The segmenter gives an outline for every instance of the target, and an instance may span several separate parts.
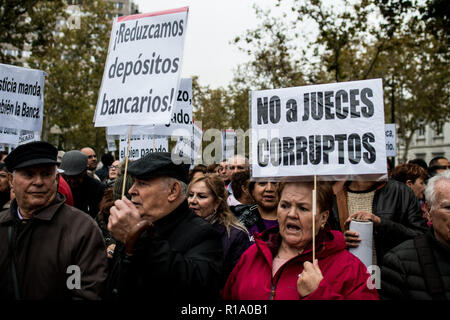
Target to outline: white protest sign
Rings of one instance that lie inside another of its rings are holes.
[[[113,152],[117,150],[117,149],[114,136],[106,135],[106,138],[108,151]]]
[[[140,135],[155,134],[165,136],[189,136],[192,129],[192,112],[193,108],[192,103],[192,78],[183,78],[182,77],[174,106],[174,111],[168,124],[160,125],[138,126],[133,126],[133,134]],[[112,126],[107,128],[107,135],[127,135],[129,131],[129,126]]]
[[[129,160],[137,160],[152,152],[168,152],[168,138],[164,137],[141,136],[136,135],[131,137],[130,141]],[[128,136],[121,136],[119,146],[119,160],[122,161],[125,159],[127,151],[128,143]]]
[[[367,174],[381,176],[387,173],[382,79],[345,82],[251,92],[251,152],[252,178],[272,178],[308,176],[328,176],[330,180],[345,178],[349,176]]]
[[[6,144],[18,145],[19,143],[19,136],[20,130],[16,128],[1,128],[0,126],[0,142]]]
[[[19,145],[27,143],[34,141],[40,141],[40,131],[33,131],[21,130],[19,136]]]
[[[222,153],[224,160],[227,160],[233,157],[234,155],[235,146],[236,142],[236,133],[234,130],[230,129],[226,129],[222,131]]]
[[[96,127],[103,127],[121,125],[138,125],[165,124],[169,123],[179,83],[179,76],[181,67],[188,14],[188,7],[166,11],[118,17],[113,24],[107,58],[106,62],[94,120]]]
[[[25,68],[2,64],[0,64],[0,124],[8,124],[8,128],[16,128],[25,130],[38,131],[42,131],[42,125],[44,102],[44,83],[46,73],[40,70]]]
[[[389,157],[396,157],[396,128],[395,124],[385,124],[385,129],[386,149],[386,156]]]

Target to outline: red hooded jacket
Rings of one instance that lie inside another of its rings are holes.
[[[328,226],[316,236],[316,256],[323,278],[316,290],[301,299],[297,289],[297,277],[303,270],[303,262],[312,260],[312,244],[306,248],[301,254],[291,259],[281,266],[273,278],[272,275],[272,261],[277,252],[281,242],[281,238],[278,227],[269,229],[260,234],[255,233],[255,243],[242,256],[230,275],[222,292],[222,298],[226,300],[300,300],[337,300],[341,299],[354,300],[379,300],[378,294],[373,285],[370,290],[368,284],[372,285],[372,280],[368,281],[369,275],[365,266],[359,259],[346,250],[345,240],[342,233],[338,231],[332,231]]]

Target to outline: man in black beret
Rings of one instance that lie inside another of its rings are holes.
[[[0,300],[83,299],[99,299],[106,273],[107,263],[104,244],[101,233],[94,220],[79,210],[65,204],[65,197],[58,193],[57,156],[57,148],[46,142],[33,142],[16,147],[6,158],[5,163],[10,174],[9,182],[16,196],[9,209],[0,212]]]
[[[163,300],[167,301],[192,300],[210,300],[218,298],[222,267],[222,251],[221,236],[205,221],[189,209],[186,198],[186,184],[188,180],[188,165],[174,163],[171,158],[171,153],[158,152],[149,154],[131,164],[127,172],[132,176],[134,183],[128,192],[131,196],[131,201],[124,197],[120,200],[116,200],[110,211],[108,228],[118,243],[114,256],[114,262],[107,286],[107,297],[114,299]],[[149,227],[139,235],[134,233],[134,227],[139,224],[147,223]]]

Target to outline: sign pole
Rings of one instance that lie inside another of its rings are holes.
[[[316,202],[317,198],[316,196],[317,186],[317,182],[316,175],[314,175],[314,188],[312,194],[312,258],[313,262],[312,260],[313,264],[315,260],[315,222],[317,205]]]
[[[129,155],[130,143],[132,132],[132,125],[130,125],[129,135],[128,136],[128,140],[127,151],[125,161],[125,166],[123,182],[121,200],[124,196],[125,192],[125,188],[127,175],[127,171]]]

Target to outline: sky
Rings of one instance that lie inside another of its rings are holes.
[[[244,34],[246,30],[254,28],[259,24],[252,4],[257,3],[259,7],[265,9],[274,7],[275,0],[174,0],[135,0],[134,2],[139,5],[139,12],[144,13],[189,6],[188,26],[185,40],[183,62],[181,77],[191,77],[195,75],[199,76],[199,83],[204,86],[208,84],[211,88],[226,87],[233,77],[233,70],[239,64],[248,60],[248,56],[238,50],[237,46],[230,43],[235,37]]]

